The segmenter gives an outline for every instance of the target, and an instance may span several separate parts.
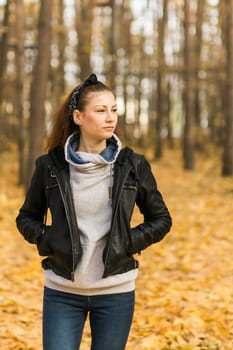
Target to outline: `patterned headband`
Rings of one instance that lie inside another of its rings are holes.
[[[78,109],[78,100],[81,93],[87,86],[94,85],[98,83],[98,80],[96,75],[95,74],[91,74],[79,87],[75,89],[70,99],[70,101],[68,107],[69,115],[72,120],[73,118],[73,111],[76,109]]]

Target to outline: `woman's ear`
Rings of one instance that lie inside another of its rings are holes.
[[[81,125],[82,121],[82,113],[78,110],[74,110],[73,113],[73,120],[76,125]]]

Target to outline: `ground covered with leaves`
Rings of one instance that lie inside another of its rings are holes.
[[[207,160],[199,156],[194,172],[183,172],[180,157],[174,152],[166,152],[164,159],[152,165],[161,191],[173,217],[173,226],[171,231],[163,241],[147,249],[139,256],[140,270],[137,282],[136,305],[134,322],[126,350],[233,350],[233,198],[233,178],[222,178],[220,174],[219,161],[215,159]],[[41,316],[43,281],[39,258],[35,248],[24,241],[15,228],[15,217],[23,199],[23,190],[17,186],[17,167],[16,156],[13,152],[0,155],[1,166],[0,185],[0,254],[1,258],[0,271],[1,280],[0,289],[0,350],[41,350]],[[90,343],[90,332],[87,324],[80,350],[88,350]],[[142,218],[136,211],[133,222],[137,223]]]

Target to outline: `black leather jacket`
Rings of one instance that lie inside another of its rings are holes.
[[[149,164],[142,155],[135,153],[128,148],[123,148],[120,153],[114,167],[114,178],[112,200],[112,216],[111,227],[103,254],[103,259],[105,268],[103,277],[123,273],[138,267],[138,263],[133,256],[153,243],[160,241],[171,228],[171,217],[158,189]],[[36,168],[24,203],[20,210],[16,220],[17,226],[20,232],[28,242],[37,244],[38,251],[41,256],[47,256],[42,262],[43,269],[52,269],[55,273],[73,281],[75,269],[80,260],[82,253],[79,230],[72,197],[69,176],[69,168],[64,156],[64,149],[57,149],[38,158],[36,162]],[[144,217],[144,222],[134,228],[130,228],[130,221],[135,203],[137,204]],[[51,214],[51,224],[46,223],[47,211]]]

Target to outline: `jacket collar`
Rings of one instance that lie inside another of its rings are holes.
[[[125,162],[128,162],[133,151],[128,147],[124,147],[126,148],[123,148],[120,152],[118,156],[117,161],[116,161],[119,166],[123,166]]]
[[[68,164],[65,158],[64,149],[59,147],[49,151],[49,155],[56,167],[60,169],[68,167]],[[122,166],[126,163],[129,162],[131,157],[130,157],[133,151],[130,148],[126,147],[120,151],[116,161],[117,165]]]
[[[56,148],[50,151],[49,150],[49,155],[53,162],[55,166],[59,169],[60,169],[68,167],[68,165],[65,159],[64,150],[64,148],[59,148],[61,147],[57,148]]]

